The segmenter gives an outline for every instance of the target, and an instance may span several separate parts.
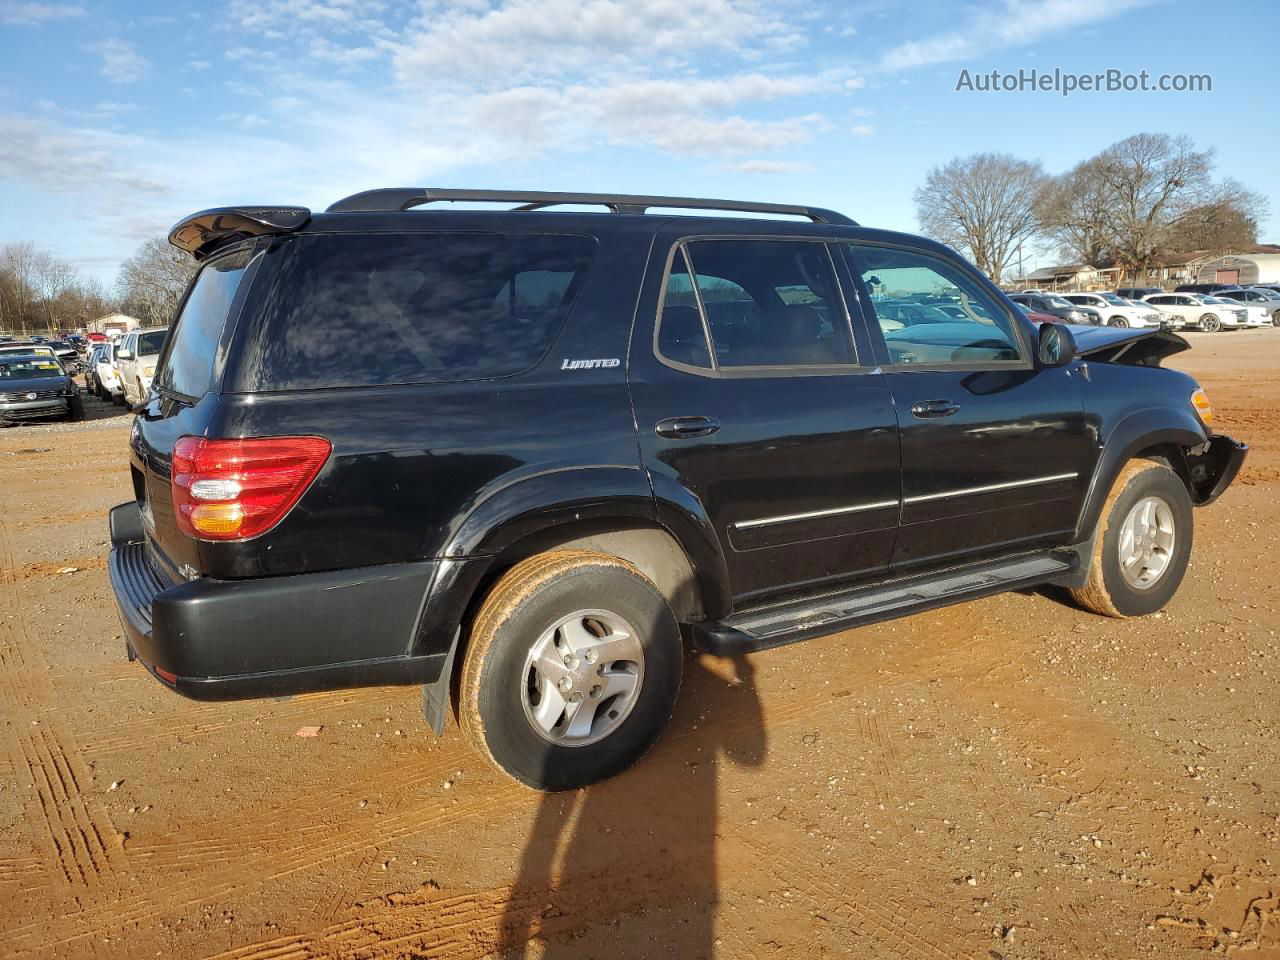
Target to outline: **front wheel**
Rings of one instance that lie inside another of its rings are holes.
[[[1129,326],[1128,320],[1121,316],[1113,316],[1107,321],[1107,325],[1113,327],[1124,328]]]
[[[1216,314],[1209,313],[1202,315],[1198,322],[1200,329],[1206,332],[1218,332],[1222,326],[1220,318]]]
[[[1174,595],[1184,576],[1190,558],[1193,536],[1192,505],[1185,484],[1169,467],[1152,461],[1136,460],[1126,465],[1116,480],[1101,513],[1086,586],[1070,591],[1076,601],[1087,609],[1106,616],[1122,618],[1147,615],[1163,608]]]
[[[682,676],[682,647],[678,625],[664,597],[646,577],[625,561],[603,554],[577,550],[548,552],[523,561],[506,573],[492,589],[475,619],[462,666],[459,709],[462,728],[475,747],[505,773],[534,789],[551,791],[578,788],[619,773],[637,760],[656,740],[670,718]]]

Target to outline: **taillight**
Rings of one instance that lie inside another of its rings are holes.
[[[181,532],[202,540],[242,540],[256,536],[274,527],[301,497],[325,463],[333,447],[326,438],[311,436],[214,439],[186,436],[179,439],[173,449],[171,490],[176,519]]]

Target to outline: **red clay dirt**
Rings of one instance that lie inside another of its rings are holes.
[[[1245,473],[1219,504],[1199,512],[1193,567],[1169,609],[1144,621],[1109,621],[1073,608],[1052,592],[1011,594],[731,661],[691,660],[671,730],[636,768],[609,783],[567,795],[539,796],[495,774],[451,729],[439,740],[427,733],[415,688],[385,688],[304,696],[285,702],[197,704],[172,695],[126,659],[104,569],[107,507],[132,497],[125,459],[128,418],[94,402],[95,420],[66,426],[24,426],[0,433],[0,956],[28,958],[216,957],[233,960],[533,957],[900,958],[1194,958],[1209,954],[1280,958],[1280,667],[1277,663],[1280,589],[1280,330],[1191,336],[1195,348],[1173,362],[1202,378],[1225,430],[1254,445]]]

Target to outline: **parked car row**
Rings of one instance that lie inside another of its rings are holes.
[[[92,347],[87,364],[86,387],[101,399],[132,406],[142,401],[149,393],[157,361],[166,339],[168,327],[133,331],[114,341],[109,340]]]
[[[1062,322],[1137,328],[1192,329],[1207,332],[1273,325],[1280,326],[1280,285],[1242,287],[1218,284],[1194,284],[1181,286],[1172,292],[1153,287],[1120,288],[1113,292],[1069,292],[1057,293],[1041,290],[1026,290],[1009,296],[1027,310],[1055,316]]]

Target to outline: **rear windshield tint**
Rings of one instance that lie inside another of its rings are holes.
[[[595,253],[595,240],[579,236],[477,233],[420,233],[389,235],[321,235],[293,238],[279,250],[269,290],[257,307],[259,319],[244,359],[249,389],[280,390],[502,378],[528,369],[541,359],[560,330]]]
[[[159,387],[184,396],[200,398],[212,387],[218,343],[237,291],[249,264],[251,251],[246,249],[212,260],[201,269],[172,330],[139,335],[138,355],[158,352],[171,332],[172,344],[157,381]]]

